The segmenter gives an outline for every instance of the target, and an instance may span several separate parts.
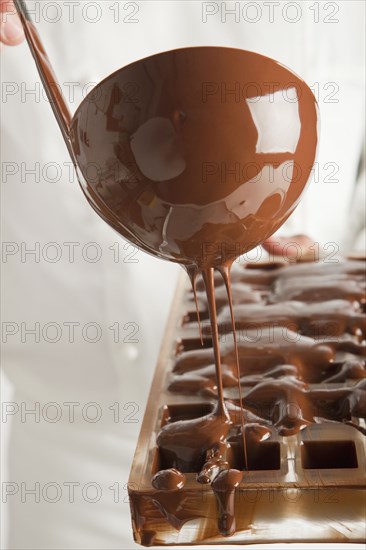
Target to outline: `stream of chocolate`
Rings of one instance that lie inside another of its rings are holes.
[[[83,100],[70,123],[68,109],[58,89],[50,64],[23,2],[17,1],[25,31],[60,127],[74,162],[86,198],[99,215],[125,238],[150,254],[182,265],[190,275],[196,299],[196,276],[202,275],[206,291],[215,365],[217,400],[214,410],[206,417],[167,424],[158,434],[157,445],[175,466],[158,472],[153,478],[153,487],[168,493],[179,491],[185,484],[184,473],[193,467],[199,470],[197,481],[211,484],[217,498],[220,532],[228,536],[235,531],[234,494],[243,473],[228,466],[226,455],[230,446],[226,440],[232,421],[223,393],[223,378],[215,297],[214,269],[219,271],[224,281],[233,337],[233,349],[239,404],[243,458],[241,468],[248,469],[246,434],[240,376],[242,355],[237,343],[230,285],[230,267],[234,259],[261,243],[283,224],[296,206],[306,185],[314,162],[317,143],[317,106],[312,92],[299,77],[272,59],[254,53],[228,48],[204,47],[186,48],[158,54],[131,64],[106,78]],[[263,434],[254,421],[250,431],[252,439],[261,438]],[[97,177],[91,177],[89,166],[97,167]]]
[[[223,395],[222,380],[222,373],[216,308],[214,277],[214,268],[209,268],[202,272],[202,278],[205,286],[208,306],[213,338],[213,345],[215,362],[216,384],[218,391],[217,414],[222,416],[226,420],[228,416]],[[242,391],[241,392],[239,358],[236,336],[235,323],[230,284],[230,273],[231,261],[229,266],[220,266],[218,269],[222,276],[225,286],[229,305],[231,326],[236,354],[236,366],[238,385],[240,413],[242,430],[244,459],[244,466],[247,470],[248,465],[247,460],[247,450],[245,436]],[[201,343],[203,346],[203,340],[197,296],[196,287],[196,280],[199,273],[199,269],[186,268],[187,272],[191,282],[194,296]],[[209,482],[209,479],[205,478],[205,482]]]
[[[229,269],[235,258],[260,244],[283,224],[300,200],[314,162],[317,143],[317,106],[312,92],[300,78],[280,64],[259,54],[229,48],[199,47],[169,51],[134,62],[106,78],[84,99],[72,120],[38,33],[22,0],[15,1],[28,42],[87,200],[102,218],[128,240],[154,256],[180,263],[191,277],[202,345],[206,345],[200,315],[207,305],[215,363],[212,372],[212,350],[185,351],[176,361],[170,392],[217,395],[216,405],[204,416],[165,423],[156,438],[160,453],[170,467],[158,469],[153,478],[152,515],[157,510],[178,531],[186,521],[198,516],[185,507],[186,472],[196,472],[199,484],[210,483],[217,502],[219,532],[228,536],[236,531],[234,501],[245,470],[262,465],[259,450],[261,441],[271,437],[274,429],[282,436],[292,435],[312,423],[327,421],[346,423],[365,433],[357,420],[365,415],[365,352],[362,342],[365,337],[365,287],[360,281],[360,261],[332,263],[329,278],[323,276],[324,266],[305,266],[296,266],[278,275],[281,266],[271,265],[270,270],[234,271],[236,314],[235,321]],[[309,388],[308,383],[338,382],[356,380],[351,388]],[[220,313],[217,317],[214,268],[220,273],[225,285],[216,289]],[[224,400],[224,388],[237,387],[239,400]],[[154,532],[147,529],[140,541],[144,544],[154,544]],[[196,275],[202,275],[207,301],[202,298]],[[246,343],[238,342],[236,330],[246,330]],[[254,324],[261,329],[260,346],[255,340]],[[241,384],[250,388],[243,403]],[[139,513],[135,520],[138,529],[145,519]],[[96,177],[90,177],[90,165],[97,171]],[[220,349],[219,335],[227,336]],[[318,334],[324,338],[319,344],[314,337]],[[277,469],[276,460],[271,459],[271,468]]]
[[[229,535],[235,532],[234,494],[242,479],[243,470],[259,467],[260,443],[272,435],[273,426],[280,436],[290,436],[318,421],[343,422],[349,424],[364,433],[363,427],[353,423],[352,418],[366,418],[366,380],[364,339],[366,332],[365,299],[365,263],[360,261],[345,261],[340,259],[334,264],[307,263],[287,267],[283,264],[265,264],[259,269],[233,269],[234,297],[242,298],[243,288],[247,290],[247,303],[236,307],[236,322],[231,313],[231,308],[222,300],[217,314],[214,298],[214,281],[213,268],[203,271],[202,280],[195,284],[195,302],[200,304],[200,314],[207,308],[211,329],[209,334],[202,332],[203,342],[212,341],[216,362],[212,365],[212,349],[206,348],[181,352],[175,360],[174,375],[170,390],[185,395],[196,394],[203,390],[218,391],[218,403],[207,415],[191,419],[173,421],[162,427],[157,438],[157,443],[164,459],[181,472],[197,472],[197,482],[205,484],[209,482],[216,496],[219,516],[218,527],[221,534]],[[309,383],[346,381],[355,380],[355,385],[350,387],[335,387],[309,388]],[[223,386],[237,388],[239,399],[236,404],[223,398]],[[216,278],[216,289],[227,288],[231,281],[224,276],[222,283]],[[238,450],[244,453],[247,445],[252,460],[238,458]],[[244,408],[240,390],[242,384],[249,388],[246,394]],[[154,477],[154,487],[160,474],[164,480],[168,470],[161,469]],[[236,445],[236,460],[230,459],[230,448]],[[237,331],[244,331],[245,337],[237,341],[234,323]],[[241,431],[233,435],[232,426],[241,426]],[[196,327],[188,328],[191,322],[185,325],[192,336]],[[247,434],[247,441],[239,443],[243,433]],[[260,292],[261,297],[257,299],[254,292]],[[219,334],[221,339],[219,352]]]
[[[210,483],[217,499],[219,516],[218,527],[222,534],[229,535],[235,532],[234,497],[235,489],[239,484],[242,478],[242,473],[234,469],[230,469],[225,458],[227,447],[226,440],[232,421],[224,400],[218,324],[216,310],[214,276],[214,267],[209,267],[195,270],[186,269],[191,280],[197,311],[198,322],[200,323],[196,292],[196,276],[201,273],[205,287],[208,309],[212,332],[212,339],[216,377],[217,403],[212,413],[203,418],[169,424],[159,434],[157,443],[162,451],[174,457],[174,462],[177,469],[163,470],[154,475],[153,483],[156,488],[163,488],[170,489],[170,485],[166,485],[166,479],[174,478],[174,485],[179,478],[179,470],[186,471],[199,468],[202,461],[202,456],[206,456],[206,461],[197,477],[197,481],[201,483]],[[235,324],[230,286],[230,266],[218,265],[219,269],[226,287],[230,311],[232,332],[234,340],[235,358],[239,399],[239,413],[241,425],[244,458],[243,463],[244,469],[248,469],[243,403],[241,389],[238,347],[236,337]],[[202,343],[202,333],[200,327],[200,337]]]
[[[193,466],[199,469],[198,482],[211,483],[217,497],[220,529],[223,534],[233,533],[233,495],[240,478],[234,468],[226,473],[228,445],[226,438],[232,423],[223,395],[223,380],[215,299],[214,270],[219,270],[224,281],[233,334],[243,458],[241,468],[248,469],[246,434],[240,380],[240,367],[230,286],[230,266],[235,258],[258,245],[280,227],[296,206],[305,187],[314,161],[317,143],[317,106],[312,92],[302,80],[277,62],[257,54],[228,48],[196,47],[165,52],[131,64],[110,76],[96,87],[77,110],[71,124],[70,137],[79,171],[79,178],[88,201],[101,217],[132,243],[155,256],[182,264],[190,276],[195,296],[197,275],[201,275],[205,285],[213,348],[217,402],[213,411],[204,418],[166,424],[159,433],[157,443],[163,455],[173,464],[172,468],[154,476],[154,487],[171,487],[178,471],[183,473]],[[100,169],[94,182],[87,174],[90,161]]]

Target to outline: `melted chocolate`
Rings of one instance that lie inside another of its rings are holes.
[[[307,85],[289,70],[269,58],[241,50],[209,47],[185,48],[155,55],[134,63],[105,78],[82,102],[72,120],[38,35],[21,0],[16,0],[25,32],[86,197],[98,214],[124,237],[148,253],[184,266],[192,280],[196,310],[205,321],[205,308],[211,324],[208,335],[199,321],[201,343],[212,343],[212,349],[185,351],[176,359],[170,391],[218,396],[210,414],[165,423],[157,437],[161,466],[152,478],[153,495],[138,512],[133,508],[135,527],[141,531],[146,513],[163,518],[177,530],[201,513],[190,508],[191,493],[185,489],[186,473],[196,472],[198,484],[211,485],[217,503],[218,531],[226,536],[236,532],[235,495],[244,472],[266,464],[261,446],[265,444],[268,456],[277,454],[276,435],[287,438],[313,424],[330,421],[349,424],[362,431],[357,419],[365,414],[365,368],[362,344],[365,332],[365,287],[360,262],[344,262],[327,268],[305,264],[285,269],[281,263],[260,269],[234,270],[231,289],[230,268],[235,258],[263,242],[279,228],[298,204],[312,168],[317,144],[317,109],[315,99]],[[355,382],[348,388],[312,388],[311,384],[345,380]],[[143,528],[142,544],[155,544],[155,531]],[[217,288],[215,302],[214,269],[219,271],[224,283]],[[238,391],[230,400],[224,393],[231,388]],[[97,176],[90,179],[89,166],[96,167]],[[233,312],[232,297],[238,305]],[[197,275],[202,275],[202,282],[197,284]],[[313,460],[305,454],[308,465]],[[278,463],[273,457],[271,467]]]
[[[156,489],[166,491],[170,491],[182,489],[184,487],[186,479],[183,473],[173,468],[169,468],[171,469],[161,470],[156,473],[152,479],[152,484]]]
[[[314,96],[304,82],[288,70],[271,59],[246,51],[215,47],[196,47],[165,52],[131,64],[108,77],[89,94],[77,110],[71,124],[70,136],[83,188],[88,200],[100,215],[122,235],[153,255],[197,269],[222,266],[263,241],[281,225],[297,205],[307,182],[314,160],[317,141],[317,109]],[[239,97],[212,93],[210,83],[237,83],[241,89]],[[87,171],[91,162],[99,168],[97,177],[91,182]],[[271,94],[268,88],[268,82],[276,83]]]
[[[204,282],[211,325],[215,375],[211,379],[218,397],[214,411],[206,419],[182,421],[163,427],[157,440],[162,455],[171,459],[173,466],[179,469],[198,468],[207,452],[218,446],[228,433],[230,422],[224,399],[221,357],[226,366],[228,355],[233,368],[231,375],[239,390],[240,412],[242,408],[239,361],[242,346],[237,346],[235,331],[232,349],[220,348],[214,288],[214,268],[221,270],[229,305],[231,324],[234,328],[234,314],[231,301],[230,266],[237,256],[262,242],[285,221],[297,204],[308,179],[314,159],[317,141],[317,107],[311,91],[300,79],[272,60],[252,53],[231,49],[198,47],[165,52],[132,64],[112,75],[95,88],[78,109],[72,122],[70,135],[85,195],[95,210],[121,234],[147,252],[184,265],[191,279],[197,308],[198,302],[195,292],[196,276],[201,273]],[[240,80],[240,97],[212,95],[209,83],[222,82],[228,83]],[[87,168],[90,161],[101,167],[95,182],[88,180]],[[244,417],[241,412],[244,463],[247,468],[247,447],[245,441]],[[234,522],[227,520],[232,511],[228,509],[222,516],[228,527],[222,530],[231,533]],[[132,99],[125,91],[132,81],[137,94]],[[227,498],[220,498],[221,505],[232,503],[230,490]],[[270,94],[266,83],[276,81],[276,89]],[[292,92],[292,101],[286,95],[290,85]]]
[[[242,472],[234,469],[224,469],[219,472],[212,483],[212,488],[215,494],[218,503],[219,515],[218,525],[220,533],[226,535],[230,535],[235,532],[236,528],[234,509],[234,504],[235,490],[242,480],[243,474]]]
[[[226,537],[235,532],[235,495],[245,471],[280,468],[277,437],[288,438],[311,426],[337,423],[350,426],[365,434],[365,430],[359,419],[366,417],[366,352],[364,341],[366,336],[365,293],[365,262],[339,259],[337,264],[322,264],[282,265],[233,269],[232,289],[234,297],[236,340],[232,332],[232,317],[229,305],[223,301],[217,304],[217,329],[206,323],[202,328],[202,336],[205,347],[201,348],[192,314],[184,318],[183,335],[192,342],[196,333],[196,347],[191,343],[186,352],[184,338],[175,359],[169,383],[169,391],[182,395],[223,396],[225,416],[219,416],[217,405],[204,415],[184,420],[170,420],[158,433],[157,444],[164,461],[186,472],[196,472],[197,482],[206,486],[210,484],[217,502],[217,530]],[[213,295],[212,288],[213,272],[196,281],[199,316],[206,318],[205,309],[212,316],[212,305],[204,301],[203,284],[207,286],[209,295]],[[220,387],[213,351],[210,347],[216,340],[220,345]],[[216,290],[226,293],[226,281],[219,274],[215,278]],[[306,292],[292,300],[293,289],[302,287]],[[173,493],[167,509],[177,509]],[[258,292],[254,300],[248,299],[251,291]],[[319,464],[330,459],[324,454],[324,459],[318,458]],[[336,382],[347,382],[347,386],[339,387]],[[188,518],[199,517],[198,510]],[[341,299],[336,295],[339,284]],[[304,464],[312,461],[304,456]],[[244,289],[244,300],[239,294]],[[350,458],[350,465],[357,459]]]
[[[218,413],[216,408],[213,413],[201,418],[190,420],[184,420],[169,424],[162,428],[157,438],[157,443],[162,454],[174,467],[184,472],[198,470],[203,462],[207,451],[217,444],[224,440],[228,433],[230,428],[230,423],[229,418],[223,418]]]

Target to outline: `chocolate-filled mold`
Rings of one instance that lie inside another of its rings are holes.
[[[206,544],[236,544],[275,542],[361,542],[365,540],[364,513],[365,509],[366,359],[365,341],[366,323],[365,260],[357,257],[328,262],[324,259],[315,262],[291,264],[284,262],[234,264],[231,277],[239,355],[240,381],[243,397],[245,439],[243,439],[233,338],[230,333],[231,319],[220,274],[215,274],[215,282],[224,392],[228,418],[223,421],[214,414],[217,392],[210,328],[202,282],[197,280],[198,304],[202,326],[202,344],[199,334],[193,293],[187,278],[182,276],[176,292],[144,418],[129,481],[129,492],[134,539],[142,545]]]

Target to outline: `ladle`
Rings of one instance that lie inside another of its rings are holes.
[[[317,105],[311,90],[299,77],[274,60],[252,52],[220,47],[193,47],[163,52],[132,63],[107,77],[88,94],[71,118],[41,41],[22,0],[14,0],[29,44],[87,200],[100,216],[125,238],[145,251],[164,259],[180,263],[190,275],[194,291],[196,274],[202,272],[207,294],[215,362],[218,399],[214,414],[194,428],[204,435],[211,426],[221,426],[207,439],[208,451],[224,438],[230,421],[224,399],[214,287],[214,268],[218,268],[226,282],[234,336],[245,467],[247,469],[245,433],[239,362],[230,287],[230,265],[235,258],[264,241],[286,220],[298,203],[308,180],[314,161],[317,143]]]
[[[223,265],[264,241],[285,221],[298,203],[308,180],[315,158],[317,142],[317,105],[311,90],[298,76],[274,60],[252,52],[222,47],[190,47],[160,53],[127,65],[107,77],[90,92],[71,116],[37,31],[31,20],[23,0],[15,0],[29,46],[78,175],[79,182],[90,204],[105,221],[124,237],[145,251],[162,258],[196,269]]]

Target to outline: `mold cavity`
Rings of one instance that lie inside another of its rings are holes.
[[[176,354],[178,354],[189,351],[212,347],[212,340],[207,338],[203,338],[203,346],[200,339],[200,338],[184,338],[177,342],[176,350]]]
[[[210,403],[195,403],[193,404],[179,404],[169,405],[164,408],[164,412],[162,420],[162,425],[175,422],[182,420],[189,420],[206,416],[212,412],[214,408],[214,405]]]
[[[301,443],[301,455],[302,465],[304,469],[324,469],[347,468],[357,468],[358,465],[355,445],[353,441],[309,441]]]
[[[175,468],[184,473],[199,473],[204,465],[206,457],[206,453],[204,452],[196,456],[191,460],[188,461],[183,458],[178,458],[176,454],[166,449],[155,448],[152,464],[152,476],[158,471],[164,469]],[[212,413],[214,408],[214,403],[192,403],[188,404],[174,404],[164,406],[161,417],[161,428],[165,425],[184,420],[190,420],[204,417]]]
[[[279,470],[281,465],[280,448],[280,442],[266,441],[258,443],[247,448],[248,466],[248,470],[256,471],[259,470]],[[244,462],[243,449],[242,445],[238,445],[237,443],[232,443],[232,457],[230,461],[230,467],[241,470],[244,470]]]
[[[183,326],[189,323],[197,323],[197,314],[195,310],[193,312],[193,310],[187,312],[183,319]],[[208,311],[200,311],[200,319],[201,321],[210,319],[209,318],[209,316]]]
[[[200,456],[196,457],[194,461],[187,462],[177,458],[175,454],[168,451],[160,448],[156,448],[155,453],[152,464],[152,476],[159,471],[172,468],[178,469],[181,473],[199,473],[202,469],[205,462],[205,452]]]

